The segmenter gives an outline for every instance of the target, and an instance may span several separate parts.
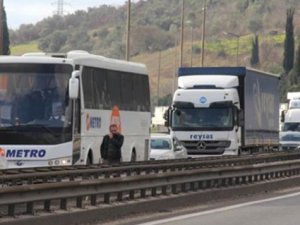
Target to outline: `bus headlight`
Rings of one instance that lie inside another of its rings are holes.
[[[62,158],[64,159],[60,159],[50,160],[48,161],[48,165],[51,166],[67,165],[70,165],[71,164],[71,160],[68,158]]]

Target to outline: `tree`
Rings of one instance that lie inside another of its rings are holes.
[[[291,85],[298,85],[300,78],[300,46],[299,44],[296,54],[296,59],[292,70],[290,71],[289,76],[289,80]]]
[[[283,67],[286,74],[288,74],[291,69],[293,68],[294,60],[294,33],[293,18],[295,10],[294,8],[289,8],[291,9],[287,9],[286,29],[286,32],[284,44],[284,52]]]
[[[0,54],[5,55],[9,55],[10,53],[10,46],[9,48],[10,44],[9,35],[7,24],[6,13],[4,7],[3,9],[3,13],[2,17],[3,16],[2,20],[3,34],[3,52]]]
[[[262,24],[262,20],[258,18],[254,19],[253,19],[249,21],[248,27],[251,32],[256,33],[260,30],[262,30],[263,26]]]
[[[252,66],[254,67],[258,65],[259,63],[259,44],[258,35],[255,34],[255,35],[252,41],[252,53],[250,61],[251,65]]]

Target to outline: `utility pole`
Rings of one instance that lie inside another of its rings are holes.
[[[184,39],[183,41],[184,37],[184,13],[185,9],[184,0],[182,0],[182,4],[181,19],[181,32],[180,47],[180,61],[179,66],[181,67],[183,63],[183,43]]]
[[[160,80],[160,76],[161,60],[161,50],[159,51],[158,60],[158,68],[157,83],[157,106],[159,106],[159,102],[160,90],[160,84],[159,86]]]
[[[204,64],[204,54],[205,48],[204,50],[205,46],[205,31],[206,15],[206,0],[204,0],[203,7],[203,17],[202,32],[202,42],[201,57],[201,65],[203,68]]]
[[[176,37],[175,41],[174,54],[174,72],[172,82],[172,95],[175,92],[176,80],[177,67],[178,61],[177,50],[178,40]]]
[[[3,48],[4,50],[3,41],[4,40],[3,37],[4,39],[3,34],[4,34],[3,29],[4,31],[3,26],[3,24],[4,20],[3,22],[4,15],[3,0],[0,0],[0,55],[3,55]]]
[[[126,42],[126,47],[125,58],[128,62],[130,59],[130,28],[131,12],[131,0],[128,0],[127,11],[127,25]]]
[[[191,30],[191,68],[193,65],[193,48],[194,34],[194,28],[192,23]]]

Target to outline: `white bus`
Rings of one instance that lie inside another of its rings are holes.
[[[146,67],[141,64],[116,60],[94,55],[81,51],[73,51],[58,57],[48,56],[42,53],[34,54],[26,54],[22,56],[6,56],[0,57],[0,154],[6,157],[8,168],[56,166],[79,164],[92,164],[101,163],[100,146],[103,136],[109,132],[109,125],[113,123],[117,125],[124,137],[124,143],[122,149],[122,161],[148,160],[149,154],[149,145],[151,120],[150,105],[149,82]]]

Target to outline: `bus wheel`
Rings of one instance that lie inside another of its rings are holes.
[[[134,149],[131,154],[131,162],[135,162],[136,160],[136,152]]]

